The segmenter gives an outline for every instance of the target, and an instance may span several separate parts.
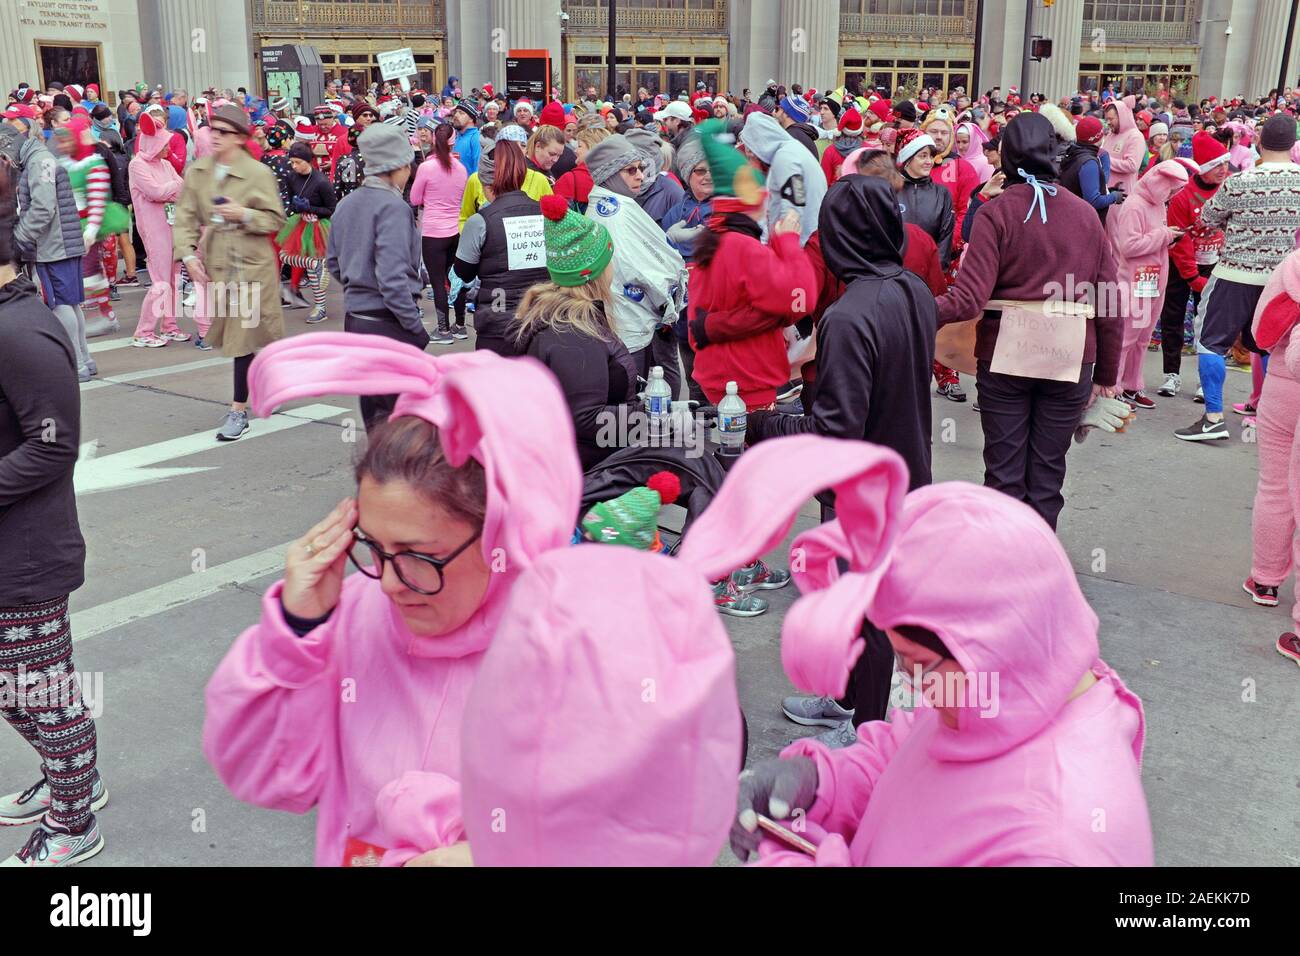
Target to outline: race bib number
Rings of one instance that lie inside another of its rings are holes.
[[[806,191],[802,174],[795,174],[790,177],[782,187],[779,193],[781,198],[797,206],[806,206]]]
[[[1086,338],[1086,318],[1078,315],[1054,314],[1046,310],[1032,310],[1021,308],[1004,308],[1001,313],[1000,325],[990,369],[995,372],[1014,376],[1077,383],[1080,377]]]
[[[349,838],[345,845],[342,863],[343,867],[377,867],[381,865],[381,860],[387,849],[364,842],[355,838]]]
[[[1134,297],[1142,299],[1156,298],[1159,294],[1159,281],[1161,269],[1161,264],[1145,264],[1136,268],[1133,281]]]
[[[1215,265],[1219,260],[1224,240],[1223,234],[1217,232],[1204,237],[1198,236],[1194,237],[1195,260],[1198,265]]]
[[[546,268],[547,258],[544,234],[544,217],[540,215],[508,218],[503,221],[508,257],[507,267],[511,270]]]

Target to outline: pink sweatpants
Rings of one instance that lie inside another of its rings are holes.
[[[1300,421],[1300,383],[1272,369],[1265,379],[1258,407],[1256,437],[1258,447],[1259,475],[1252,516],[1253,549],[1251,575],[1257,584],[1280,585],[1292,570],[1300,567],[1300,539],[1296,535],[1297,517],[1300,513],[1300,443],[1297,426]],[[1300,624],[1300,577],[1295,592],[1296,601],[1292,609],[1293,620]]]
[[[1163,295],[1158,299],[1137,300],[1145,304],[1140,308],[1135,307],[1133,317],[1124,319],[1124,337],[1117,386],[1126,391],[1141,391],[1145,389],[1143,370],[1143,363],[1163,302]]]

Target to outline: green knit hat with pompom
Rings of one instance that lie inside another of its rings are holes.
[[[571,210],[565,200],[559,195],[551,194],[541,198],[540,204],[544,220],[544,232],[548,270],[551,279],[556,285],[570,287],[580,286],[601,276],[612,258],[613,250],[610,234],[604,226]]]

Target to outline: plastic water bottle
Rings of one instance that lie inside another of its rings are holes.
[[[670,432],[672,392],[664,377],[663,368],[655,365],[651,370],[649,382],[644,393],[645,407],[651,440],[666,437]]]
[[[737,382],[727,382],[725,396],[718,406],[718,427],[720,439],[720,454],[729,457],[739,456],[743,451],[747,425],[747,408],[743,400],[739,397]]]

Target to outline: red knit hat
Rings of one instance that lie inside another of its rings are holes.
[[[1102,135],[1102,123],[1094,117],[1088,116],[1082,116],[1075,127],[1077,142],[1089,144],[1099,142]]]
[[[1216,139],[1212,134],[1202,131],[1195,134],[1192,139],[1192,147],[1193,157],[1200,173],[1206,173],[1216,166],[1229,161],[1229,151],[1227,147]]]
[[[540,121],[542,125],[552,126],[563,129],[566,123],[566,115],[563,108],[563,105],[558,102],[552,101],[543,108],[540,115]]]
[[[877,99],[870,104],[869,109],[875,116],[878,122],[883,124],[890,122],[892,117],[890,101],[882,99]]]
[[[851,107],[843,112],[839,120],[838,129],[841,134],[851,137],[861,136],[864,131],[864,124],[862,115],[857,109]]]

